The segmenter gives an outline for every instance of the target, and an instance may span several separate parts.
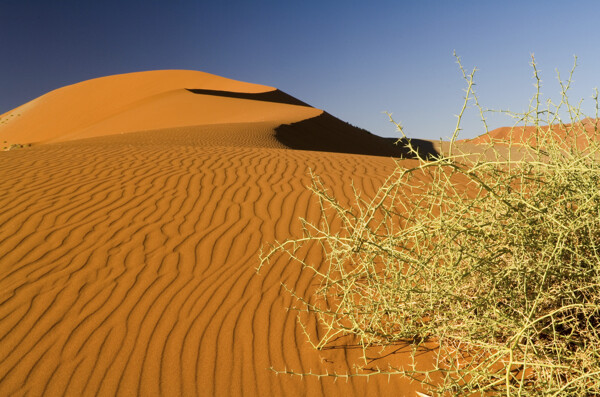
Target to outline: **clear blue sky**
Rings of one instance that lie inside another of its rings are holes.
[[[193,69],[245,81],[273,86],[351,123],[383,136],[395,136],[395,130],[381,111],[389,111],[404,124],[409,136],[434,139],[450,136],[455,123],[454,116],[460,109],[464,85],[452,54],[455,49],[467,68],[478,67],[477,88],[483,106],[524,111],[533,92],[529,55],[535,53],[546,86],[542,91],[556,99],[558,91],[554,69],[567,75],[576,54],[580,58],[572,94],[574,98],[585,98],[584,109],[591,111],[591,90],[600,85],[600,1],[457,1],[326,1],[251,0],[246,1],[138,0],[63,0],[59,1],[0,0],[0,114],[51,90],[91,78],[114,74],[154,69]],[[466,119],[464,137],[473,137],[483,131],[473,110]],[[509,119],[491,119],[492,128],[510,124]]]

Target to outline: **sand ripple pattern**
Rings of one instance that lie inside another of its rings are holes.
[[[263,395],[394,395],[406,385],[393,379],[391,388],[386,379],[341,381],[293,378],[274,374],[269,367],[319,372],[333,368],[343,372],[351,364],[343,350],[313,352],[296,323],[296,313],[286,310],[291,298],[280,287],[281,280],[300,291],[309,291],[312,279],[282,259],[257,276],[258,251],[264,242],[300,234],[298,216],[314,219],[319,215],[316,203],[304,186],[309,184],[308,168],[316,170],[340,197],[351,197],[350,180],[369,193],[394,166],[393,160],[377,157],[288,150],[256,144],[256,139],[220,140],[219,125],[205,131],[207,139],[190,140],[194,130],[159,131],[91,139],[0,153],[0,395],[93,395],[188,396]]]

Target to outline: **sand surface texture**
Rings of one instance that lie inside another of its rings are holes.
[[[385,153],[384,142],[270,87],[238,82],[199,72],[160,71],[115,76],[92,80],[53,91],[2,116],[9,121],[0,124],[0,140],[34,146],[0,153],[0,395],[60,395],[223,396],[414,395],[419,386],[404,379],[383,377],[340,379],[278,375],[269,369],[324,373],[348,373],[361,352],[345,343],[320,351],[312,350],[296,321],[296,312],[287,310],[293,301],[280,282],[307,296],[314,287],[313,278],[283,257],[256,274],[261,245],[301,234],[299,218],[318,219],[318,203],[304,187],[310,183],[309,168],[314,170],[341,201],[352,198],[351,183],[369,195],[395,167],[391,157],[325,152],[320,150]],[[330,147],[347,128],[350,137],[341,147]],[[323,260],[316,246],[307,253],[317,264]],[[285,123],[284,140],[277,129]]]

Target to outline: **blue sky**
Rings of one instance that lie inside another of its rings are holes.
[[[389,111],[403,124],[409,137],[435,139],[448,137],[455,126],[455,115],[461,107],[464,84],[452,54],[455,49],[468,69],[477,65],[476,88],[483,106],[524,111],[534,90],[529,55],[535,53],[544,83],[543,93],[558,99],[555,69],[566,75],[573,64],[573,55],[580,57],[572,92],[572,98],[584,98],[584,111],[593,112],[592,89],[600,85],[600,52],[597,47],[600,34],[600,2],[594,1],[370,1],[311,1],[257,0],[253,1],[131,0],[64,0],[58,1],[0,0],[0,114],[51,90],[91,78],[121,73],[160,69],[194,69],[244,81],[273,86],[351,123],[383,136],[395,136],[395,129],[382,112]],[[465,118],[463,138],[473,137],[483,132],[477,113],[472,108]],[[492,128],[510,124],[511,120],[494,116],[489,120]]]

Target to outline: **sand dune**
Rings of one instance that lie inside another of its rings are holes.
[[[161,128],[239,122],[272,121],[276,126],[285,121],[292,122],[319,115],[321,111],[305,105],[287,103],[279,99],[286,95],[270,87],[240,82],[201,72],[189,71],[153,71],[110,76],[91,80],[58,89],[42,96],[2,116],[7,122],[0,125],[0,140],[20,144],[53,142]],[[248,98],[239,98],[214,95],[215,92],[245,93]],[[270,92],[270,100],[252,100],[252,95],[262,98]],[[212,94],[193,93],[194,89],[206,90]]]
[[[586,118],[575,124],[555,124],[549,127],[547,126],[541,127],[546,131],[551,130],[554,138],[559,142],[569,145],[576,142],[580,148],[585,148],[587,143],[588,138],[597,141],[600,130],[600,120],[590,118]],[[518,144],[536,145],[536,126],[517,126],[513,127],[501,127],[467,141],[474,144],[486,144],[492,142],[496,144],[507,144],[511,142]]]
[[[383,377],[340,379],[278,375],[269,369],[324,373],[351,371],[360,351],[345,342],[321,351],[312,350],[296,321],[296,312],[286,310],[293,303],[279,283],[283,282],[308,297],[314,279],[283,257],[257,275],[259,248],[267,242],[301,234],[298,217],[317,219],[320,208],[305,187],[309,182],[308,169],[313,169],[343,202],[353,197],[351,183],[369,195],[396,166],[392,158],[322,151],[377,152],[390,143],[357,130],[268,87],[241,83],[196,72],[148,72],[97,79],[56,90],[8,113],[22,115],[0,127],[1,138],[44,144],[0,154],[0,395],[182,395],[223,396],[414,395],[420,386],[404,379]],[[407,349],[400,346],[391,359],[400,364],[407,358]],[[306,253],[316,263],[322,263],[321,251],[314,246]],[[353,132],[339,148],[331,146],[349,127]],[[308,145],[296,134],[303,134],[313,142]],[[315,333],[319,332],[313,320],[308,319]]]

